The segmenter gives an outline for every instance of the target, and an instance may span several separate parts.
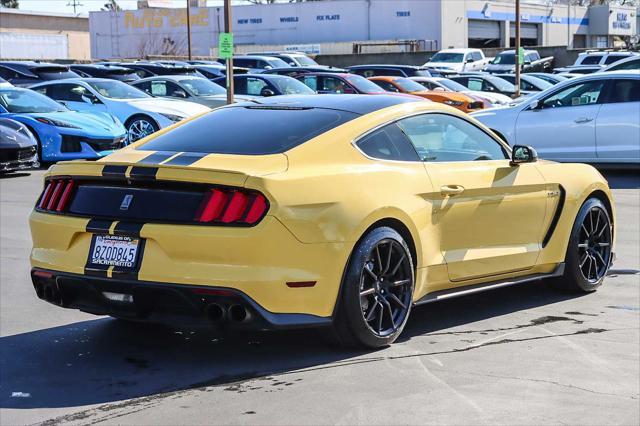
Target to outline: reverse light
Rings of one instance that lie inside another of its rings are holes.
[[[220,189],[216,188],[211,190],[204,195],[203,200],[196,213],[194,220],[201,223],[213,223],[253,225],[257,223],[262,219],[268,208],[268,203],[265,197],[261,193],[239,189]]]

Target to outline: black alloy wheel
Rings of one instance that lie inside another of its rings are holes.
[[[367,232],[356,245],[352,253],[344,275],[341,291],[337,304],[333,327],[333,336],[341,345],[371,348],[379,348],[392,344],[402,332],[410,313],[413,300],[415,273],[411,252],[400,234],[390,227],[380,227]]]

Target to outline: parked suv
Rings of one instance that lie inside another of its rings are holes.
[[[485,57],[481,49],[443,49],[431,57],[423,66],[423,67],[440,71],[445,72],[481,71],[489,62]]]
[[[640,56],[637,52],[623,51],[589,51],[579,54],[574,64],[566,67],[553,69],[557,73],[564,72],[585,74],[599,71],[610,65],[627,58]]]
[[[68,66],[58,64],[41,62],[27,61],[8,61],[6,62],[0,62],[0,77],[6,80],[15,86],[27,86],[44,81],[72,78],[76,78],[81,76],[70,70]]]

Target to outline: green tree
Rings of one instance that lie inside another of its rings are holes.
[[[17,0],[0,0],[0,5],[1,7],[10,8],[16,9],[19,8],[19,1]]]

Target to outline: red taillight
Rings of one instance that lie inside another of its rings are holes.
[[[37,207],[39,209],[54,212],[64,212],[69,204],[72,197],[75,186],[74,180],[69,179],[50,180],[46,185]]]
[[[258,222],[264,215],[268,208],[268,204],[266,198],[262,194],[251,191],[246,191],[239,189],[228,190],[220,189],[213,189],[206,194],[194,218],[196,222],[206,223],[241,224],[252,225]]]

